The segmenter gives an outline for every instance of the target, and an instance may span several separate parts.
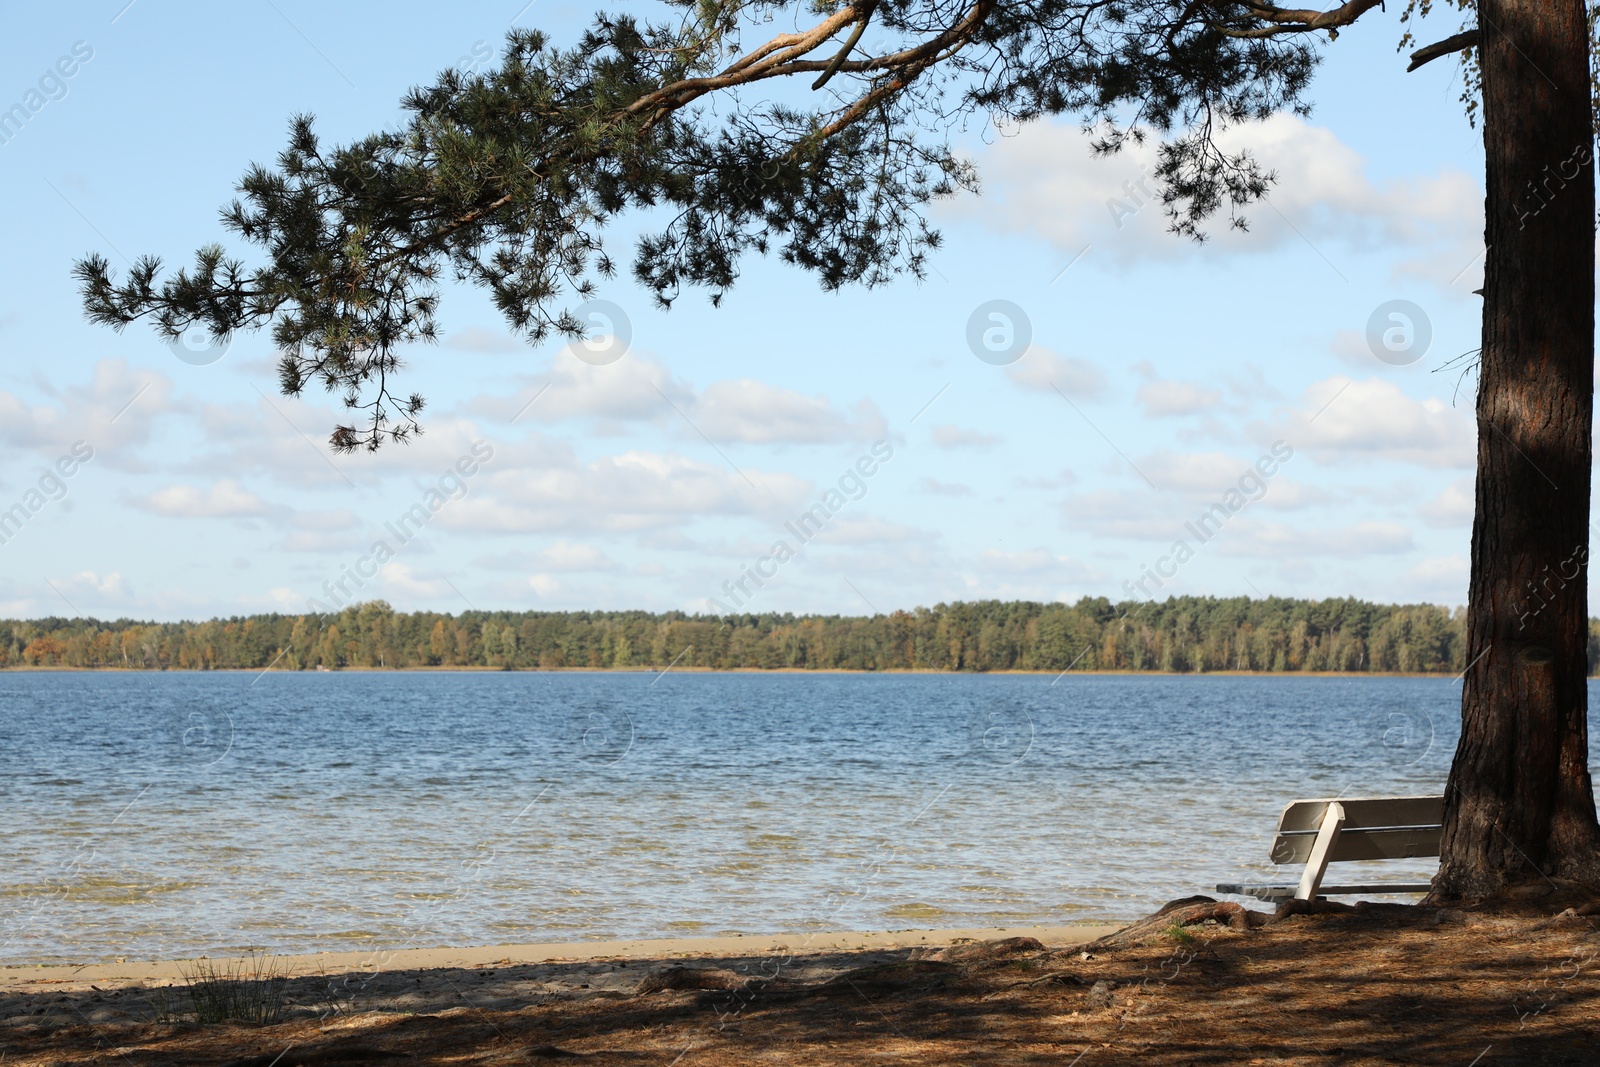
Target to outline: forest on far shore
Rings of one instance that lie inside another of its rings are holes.
[[[1213,671],[1461,673],[1465,668],[1465,610],[1425,604],[1385,605],[1350,599],[1172,597],[1164,601],[1113,603],[1103,598],[1083,598],[1075,604],[1004,601],[960,602],[866,617],[777,613],[716,616],[636,611],[400,613],[378,600],[322,615],[266,614],[196,622],[162,623],[80,618],[0,621],[0,668],[255,669],[427,668],[602,669],[650,668],[999,671],[1003,670],[1205,672]],[[1589,673],[1600,660],[1600,620],[1589,621]]]

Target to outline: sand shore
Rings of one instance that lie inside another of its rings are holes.
[[[1552,1064],[1593,1067],[1600,1042],[1600,923],[1589,917],[1523,918],[1376,903],[1258,925],[1163,926],[1160,918],[1090,946],[1091,927],[996,930],[726,938],[423,950],[382,961],[370,954],[321,954],[296,958],[302,977],[249,986],[281,993],[269,1019],[233,1010],[202,1021],[188,989],[150,984],[178,971],[177,963],[88,968],[8,968],[0,995],[0,1046],[5,1067],[80,1067],[108,1063],[173,1067],[327,1067],[395,1061],[425,1067],[497,1067],[572,1060],[600,1067],[877,1067],[889,1063],[1183,1067],[1264,1064],[1360,1067]],[[982,944],[941,945],[967,935],[1001,935]],[[111,976],[76,990],[91,974]]]
[[[607,961],[671,961],[849,953],[878,950],[942,947],[959,940],[1032,937],[1053,948],[1089,942],[1118,928],[1106,925],[1071,925],[1067,926],[812,933],[526,944],[321,953],[271,957],[277,971],[299,978],[331,975],[521,967],[549,964],[580,964]],[[122,987],[157,987],[181,983],[196,967],[195,958],[185,960],[116,962],[84,965],[0,965],[0,996]],[[215,956],[208,961],[219,969],[249,961]]]

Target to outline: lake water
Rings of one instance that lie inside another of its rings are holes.
[[[1441,791],[1456,738],[1460,685],[1445,679],[1050,676],[562,673],[268,674],[0,673],[0,957],[12,963],[191,957],[256,947],[281,952],[814,930],[1018,925],[1128,919],[1224,880],[1298,877],[1265,861],[1277,810],[1292,798]],[[1361,866],[1361,876],[1428,877],[1430,862]]]

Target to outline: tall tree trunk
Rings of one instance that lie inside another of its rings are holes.
[[[1487,253],[1479,391],[1476,508],[1473,530],[1462,731],[1447,787],[1441,867],[1433,886],[1438,899],[1480,899],[1511,886],[1558,876],[1600,886],[1600,836],[1587,760],[1586,692],[1587,566],[1594,372],[1595,202],[1587,30],[1584,0],[1480,0]]]

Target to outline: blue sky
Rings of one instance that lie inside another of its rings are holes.
[[[45,102],[0,149],[7,238],[0,302],[0,509],[46,500],[0,548],[0,616],[87,614],[167,619],[302,609],[351,571],[373,573],[344,591],[409,609],[707,608],[857,613],[984,597],[1075,600],[1082,595],[1177,594],[1335,596],[1464,603],[1473,453],[1472,385],[1440,365],[1475,347],[1481,278],[1481,143],[1461,113],[1458,70],[1445,60],[1406,76],[1395,16],[1376,12],[1326,50],[1309,122],[1287,116],[1239,133],[1281,178],[1246,235],[1223,233],[1203,249],[1165,232],[1159,208],[1140,203],[1141,157],[1094,161],[1072,123],[964,134],[985,191],[934,208],[947,240],[926,280],[826,295],[808,274],[754,258],[720,310],[693,293],[663,314],[625,277],[603,290],[632,327],[626,354],[600,365],[555,340],[533,349],[512,338],[480,291],[447,288],[441,315],[445,343],[411,351],[403,385],[427,395],[426,435],[411,447],[337,458],[324,445],[337,414],[323,396],[279,397],[266,335],[241,334],[215,363],[185,363],[141,324],[119,335],[84,322],[69,272],[74,258],[99,250],[117,266],[148,252],[177,264],[222,234],[216,215],[248,163],[276,157],[292,113],[314,111],[324,138],[340,141],[400,122],[399,97],[443,68],[496,56],[512,19],[571,41],[593,4],[330,5],[280,0],[209,6],[118,0],[13,11],[0,51],[0,108],[46,84]],[[803,545],[787,527],[882,442],[893,456],[846,486],[821,533]],[[993,300],[1022,310],[1032,342],[1009,366],[977,358],[968,334],[1005,344],[1005,323],[979,310]],[[1380,361],[1367,334],[1404,344],[1405,322],[1386,318],[1395,300],[1421,309],[1429,348]],[[443,481],[446,500],[406,542],[386,528]],[[1186,525],[1229,499],[1248,501],[1197,537]],[[46,473],[80,440],[94,451],[67,479]],[[471,477],[444,477],[478,447]],[[726,589],[758,563],[769,578]],[[382,539],[394,553],[379,569],[371,548]],[[781,540],[798,554],[762,564]],[[626,225],[610,239],[625,260]]]

